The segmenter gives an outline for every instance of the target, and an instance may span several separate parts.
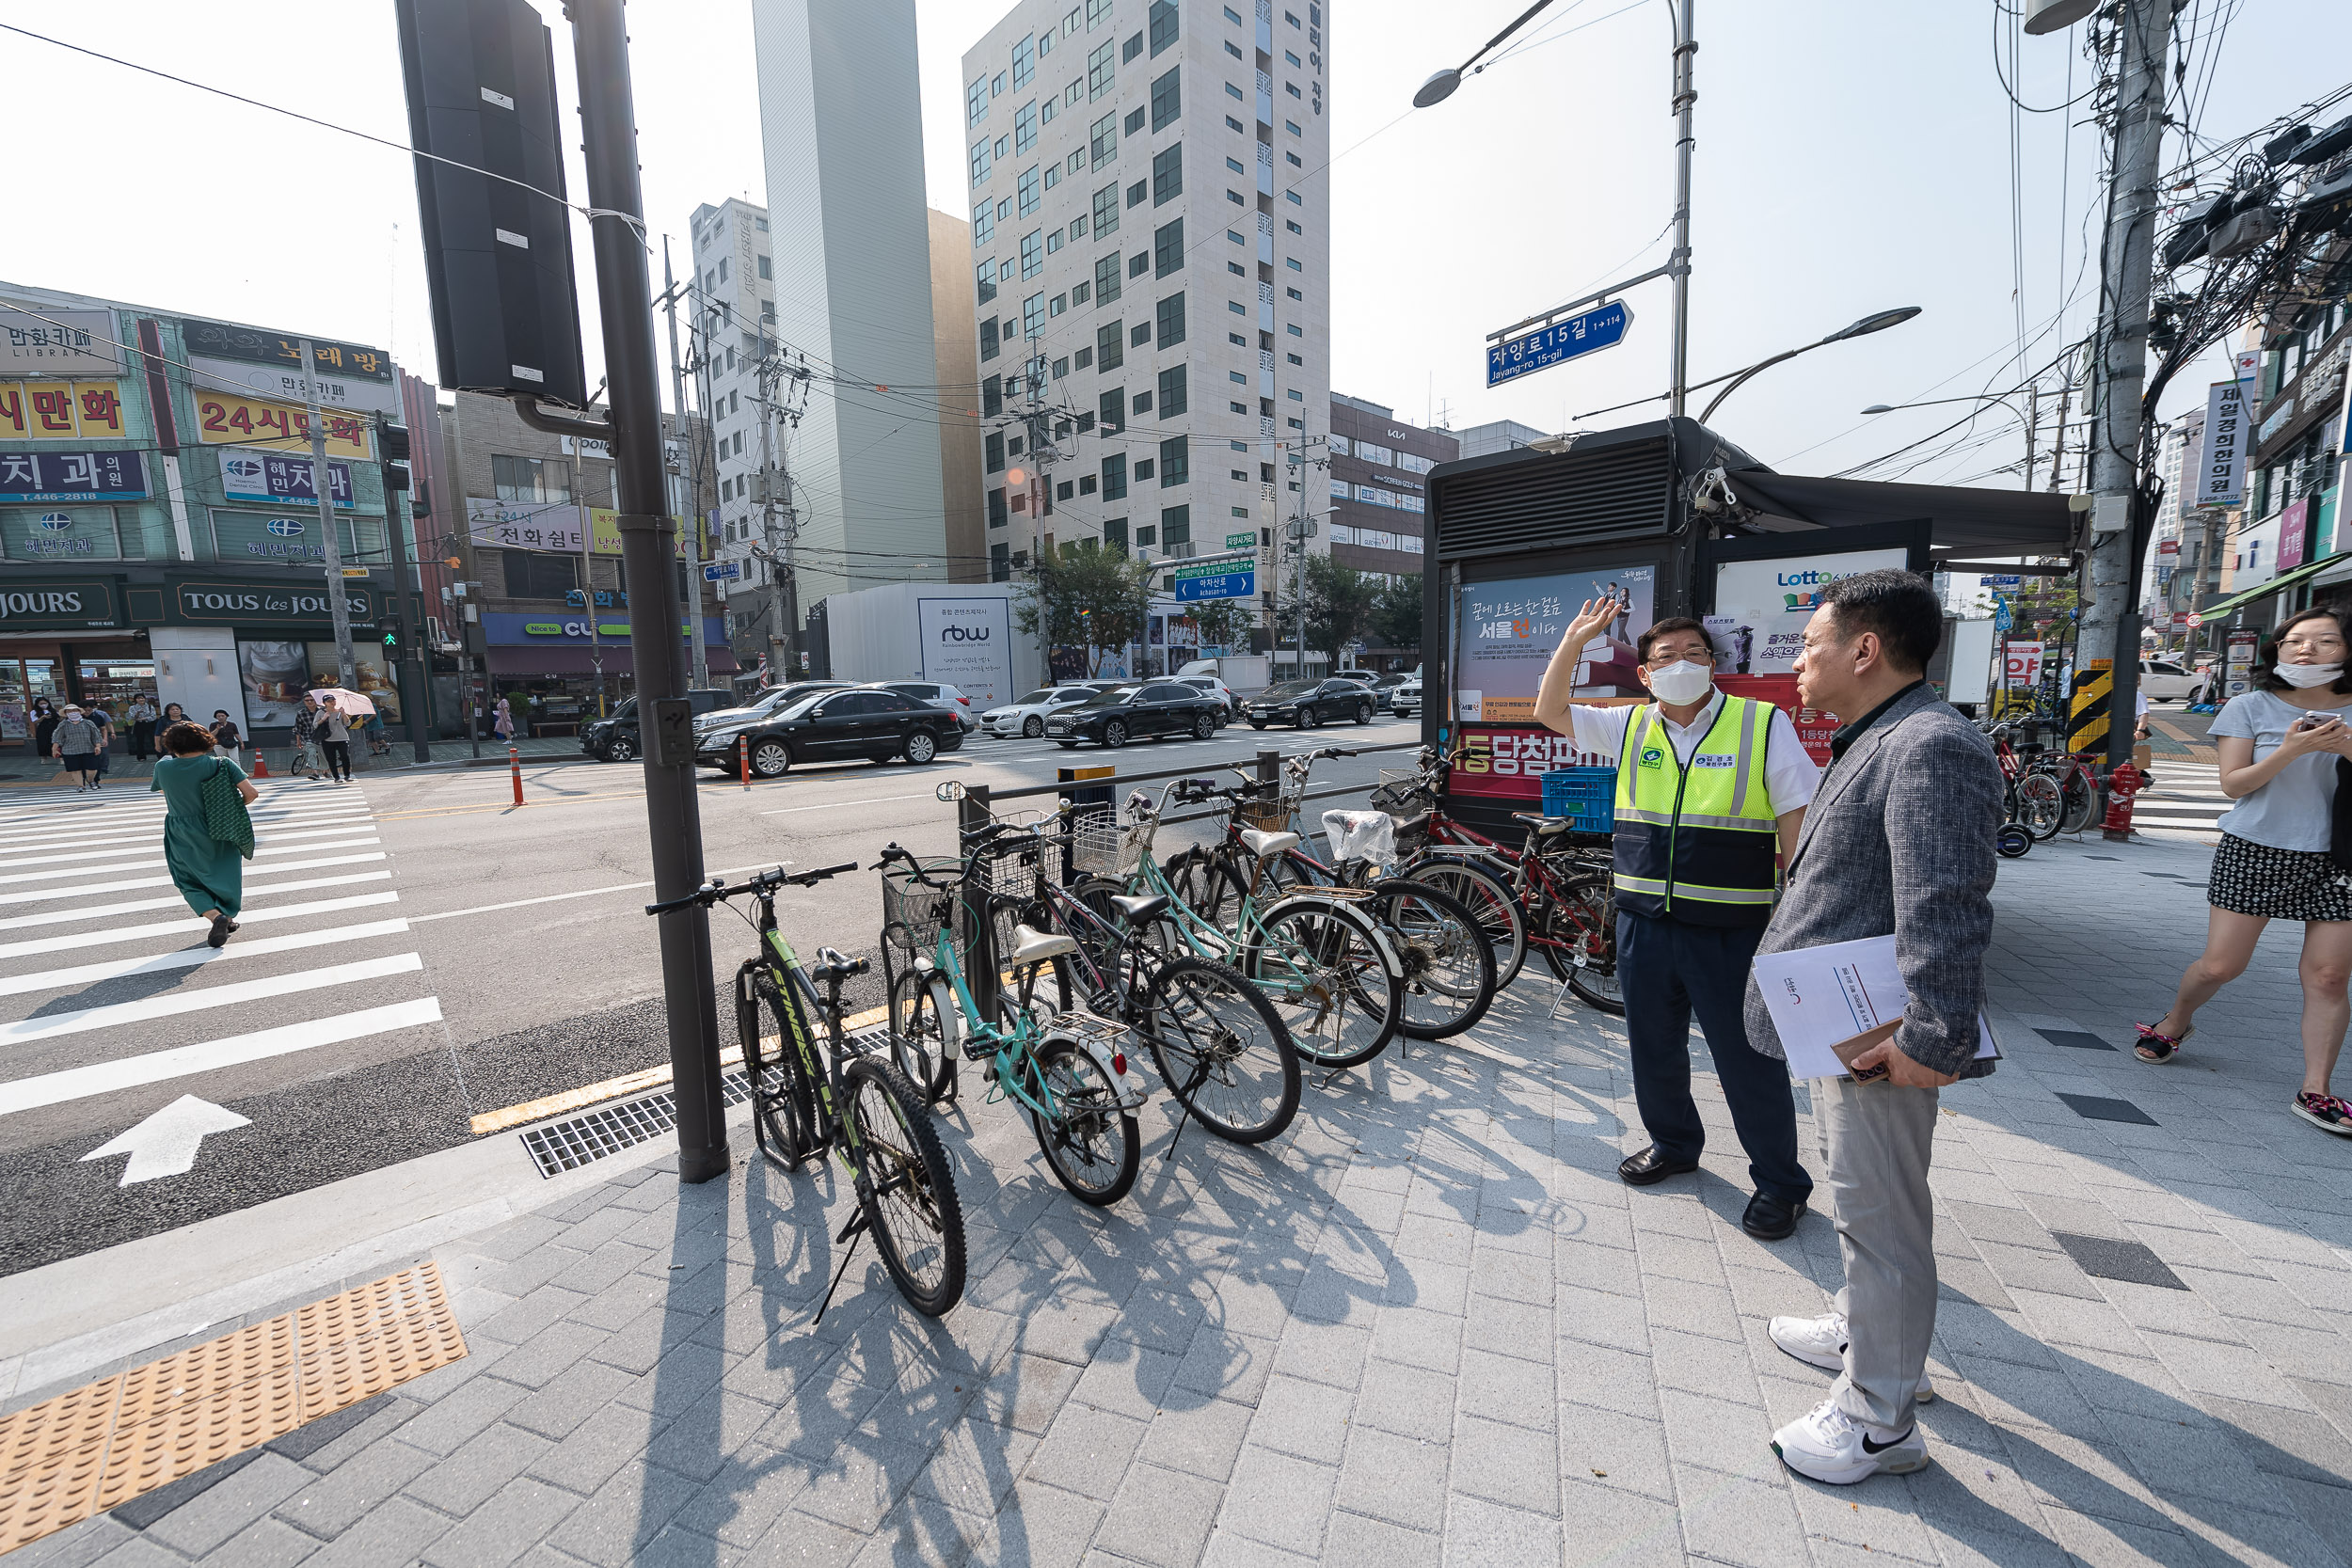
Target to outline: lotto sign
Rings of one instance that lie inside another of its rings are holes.
[[[117,438],[123,436],[123,415],[118,381],[70,382],[0,382],[0,436],[33,439]]]
[[[308,451],[311,440],[308,410],[300,406],[230,394],[204,392],[198,399],[200,441],[212,445],[250,445],[283,451]],[[372,454],[366,420],[355,414],[332,409],[322,410],[326,450],[333,455],[368,460]]]
[[[2014,685],[2031,685],[2039,680],[2042,659],[2042,644],[2039,641],[2011,641],[2005,646],[2005,683]]]

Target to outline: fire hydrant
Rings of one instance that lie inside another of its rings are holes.
[[[2128,842],[2132,833],[2133,796],[2149,786],[2150,777],[2128,762],[2116,766],[2106,780],[2107,806],[2102,825],[2103,838],[2106,841],[2120,843]]]

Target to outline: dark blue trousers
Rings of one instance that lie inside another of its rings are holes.
[[[1799,1162],[1791,1085],[1785,1064],[1752,1049],[1743,1023],[1743,999],[1753,958],[1764,930],[1761,926],[1724,928],[1618,911],[1618,978],[1625,997],[1631,1068],[1639,1114],[1661,1155],[1675,1163],[1696,1162],[1705,1144],[1705,1129],[1691,1092],[1690,1026],[1694,1014],[1705,1037],[1756,1189],[1790,1204],[1808,1198],[1813,1182]]]

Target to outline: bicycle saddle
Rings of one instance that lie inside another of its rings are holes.
[[[1244,830],[1240,835],[1241,843],[1254,856],[1261,859],[1268,858],[1283,853],[1300,843],[1300,835],[1291,832],[1266,832],[1256,830]]]
[[[1512,813],[1513,819],[1534,827],[1540,836],[1548,837],[1573,831],[1575,825],[1572,818],[1547,816],[1532,813]]]
[[[1110,901],[1130,924],[1138,924],[1151,919],[1166,910],[1169,903],[1168,895],[1156,894],[1138,896],[1112,895]]]
[[[1016,968],[1047,960],[1056,957],[1075,953],[1078,947],[1074,940],[1065,935],[1043,933],[1023,924],[1016,924],[1012,929],[1011,952],[998,956],[1003,963]]]
[[[849,978],[867,972],[871,968],[870,960],[863,958],[849,958],[832,946],[820,946],[818,950],[818,962],[811,971],[813,977],[821,981]]]

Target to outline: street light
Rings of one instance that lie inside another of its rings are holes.
[[[1748,380],[1765,369],[1820,347],[1871,334],[1906,322],[1919,314],[1923,308],[1913,306],[1883,310],[1865,317],[1820,341],[1779,354],[1740,372],[1731,381],[1707,406],[1700,416],[1700,422],[1705,423],[1724,401]]]
[[[1415,108],[1428,108],[1444,100],[1460,87],[1464,72],[1472,71],[1478,62],[1549,5],[1552,0],[1536,0],[1534,4],[1457,68],[1441,70],[1429,77],[1415,94],[1412,102]]]

